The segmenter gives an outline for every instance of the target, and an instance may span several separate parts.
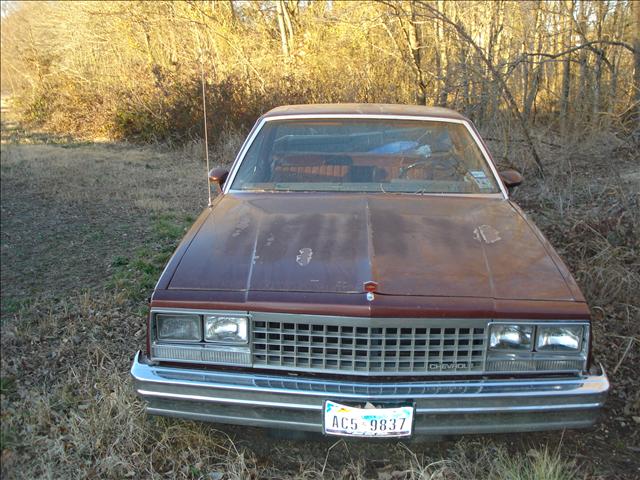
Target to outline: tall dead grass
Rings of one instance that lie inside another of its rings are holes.
[[[621,140],[608,133],[553,148],[547,146],[548,171],[545,178],[526,183],[515,195],[515,199],[534,216],[536,223],[557,247],[562,256],[570,265],[584,294],[592,305],[617,304],[639,306],[640,276],[640,181],[635,177],[640,171],[640,161],[636,145]]]
[[[637,425],[640,421],[640,386],[637,381],[640,362],[640,232],[640,162],[637,145],[632,141],[619,139],[608,132],[564,144],[556,143],[553,138],[546,147],[547,173],[546,178],[525,182],[513,197],[529,214],[554,246],[573,274],[592,310],[593,353],[595,362],[603,364],[610,377],[612,389],[608,402],[607,420],[629,435],[628,444],[632,447],[639,442]]]

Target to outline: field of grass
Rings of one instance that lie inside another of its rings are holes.
[[[384,442],[338,441],[318,437],[293,439],[277,432],[149,417],[133,393],[128,373],[133,353],[144,345],[146,302],[158,274],[187,227],[205,205],[205,169],[197,145],[178,150],[105,143],[78,143],[70,139],[23,131],[3,117],[1,156],[1,269],[2,279],[1,452],[2,478],[169,478],[220,479],[268,478],[435,479],[506,478],[513,479],[634,478],[640,477],[640,293],[640,167],[635,148],[623,142],[547,147],[547,180],[530,179],[515,196],[549,238],[573,271],[594,311],[595,353],[609,373],[614,386],[602,422],[594,430]],[[234,146],[219,146],[220,155],[229,155]]]

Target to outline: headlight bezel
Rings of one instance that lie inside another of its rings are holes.
[[[154,362],[167,362],[187,364],[197,364],[220,365],[244,367],[250,367],[252,363],[252,350],[251,346],[252,336],[252,317],[250,313],[245,311],[235,311],[192,309],[152,308],[149,317],[149,359]],[[247,331],[247,343],[214,342],[205,341],[204,322],[204,316],[219,316],[246,317]],[[199,341],[166,340],[159,338],[158,333],[157,317],[164,314],[175,315],[198,315],[201,335]]]
[[[576,355],[585,354],[589,344],[590,324],[588,321],[556,321],[552,320],[538,321],[495,321],[489,322],[487,332],[487,355],[504,353],[507,354],[522,354],[529,353],[539,355]],[[494,327],[506,327],[504,326],[519,327],[527,327],[532,329],[530,345],[529,349],[515,348],[511,349],[505,348],[494,348],[491,346],[492,334]],[[574,329],[579,328],[578,341],[578,348],[574,350],[546,349],[539,349],[539,331],[553,328],[565,328]]]
[[[552,320],[518,320],[514,321],[502,320],[488,323],[486,339],[486,358],[485,371],[493,373],[515,373],[519,374],[540,373],[574,373],[583,371],[588,367],[590,343],[590,322],[586,320]],[[504,349],[499,350],[490,348],[491,332],[494,325],[517,325],[528,325],[533,327],[532,348],[528,350]],[[560,327],[578,327],[582,328],[580,342],[578,350],[537,350],[538,328],[558,328]]]
[[[524,353],[533,351],[536,337],[535,334],[535,326],[530,324],[504,323],[492,323],[489,327],[488,332],[489,336],[487,346],[487,351],[504,352],[519,352]],[[529,339],[528,346],[524,343],[522,348],[518,347],[513,348],[505,347],[499,347],[500,343],[493,345],[494,334],[494,330],[500,329],[507,329],[520,330],[523,335],[528,335]]]
[[[251,316],[248,312],[240,311],[228,311],[190,310],[166,309],[153,309],[150,313],[150,318],[151,326],[150,330],[152,344],[175,344],[212,347],[216,346],[225,347],[235,347],[233,346],[245,347],[250,344],[251,338]],[[207,340],[206,335],[206,319],[209,317],[218,317],[244,319],[246,327],[246,341],[240,342],[211,340]],[[162,337],[160,333],[159,319],[163,316],[179,317],[183,316],[187,319],[195,317],[198,317],[199,327],[199,340]]]
[[[247,315],[214,314],[205,314],[203,317],[203,336],[204,342],[208,344],[227,345],[236,345],[240,346],[248,344],[250,339],[249,332],[249,319]],[[234,323],[238,326],[238,330],[244,334],[244,339],[236,341],[232,340],[226,340],[208,339],[208,322],[213,319],[225,321],[229,323]]]
[[[155,340],[161,343],[169,343],[192,344],[200,342],[203,336],[202,322],[199,315],[191,313],[160,312],[159,312],[153,316],[153,327]],[[169,317],[178,318],[183,317],[185,321],[191,321],[196,320],[199,335],[197,340],[193,338],[188,339],[161,335],[161,321],[166,320],[161,317]]]
[[[535,352],[548,353],[567,354],[578,353],[582,351],[585,340],[585,329],[583,325],[577,324],[550,324],[548,325],[540,325],[536,328],[535,347]],[[575,336],[577,337],[577,347],[573,349],[552,348],[554,347],[549,348],[540,345],[541,341],[541,334],[546,330],[550,330],[552,329],[565,329],[569,330],[578,329]]]

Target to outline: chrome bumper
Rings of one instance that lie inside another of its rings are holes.
[[[606,374],[554,378],[401,382],[357,382],[313,379],[279,375],[221,372],[150,365],[139,352],[135,357],[131,371],[137,393],[147,402],[147,413],[222,423],[322,432],[323,401],[329,399],[347,404],[415,402],[415,434],[426,435],[523,431],[589,427],[594,424],[608,392],[609,384]]]

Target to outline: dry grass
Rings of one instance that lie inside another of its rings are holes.
[[[19,379],[17,388],[3,399],[4,406],[3,431],[11,434],[3,451],[3,473],[13,478],[117,478],[132,477],[193,478],[201,466],[232,463],[233,444],[223,435],[218,435],[210,426],[161,420],[149,422],[144,415],[142,406],[133,393],[126,374],[130,362],[131,346],[141,342],[144,332],[126,304],[116,297],[91,295],[90,300],[84,303],[85,296],[72,298],[70,304],[60,304],[44,316],[45,321],[35,325],[30,319],[43,316],[35,307],[20,314],[18,327],[9,332],[11,338],[4,343],[5,353],[13,353],[6,361],[5,374],[15,366],[30,371],[28,376],[14,373]],[[48,368],[37,368],[18,352],[32,342],[39,346],[38,360],[47,360]]]
[[[210,153],[211,158],[215,160],[218,163],[225,165],[231,164],[235,159],[235,157],[242,145],[246,136],[237,131],[227,129],[222,132],[220,141],[216,144]]]
[[[516,196],[516,200],[533,214],[537,224],[543,229],[565,259],[570,263],[584,293],[592,305],[617,303],[634,304],[638,308],[640,285],[640,180],[640,159],[636,145],[624,143],[612,137],[603,137],[564,146],[547,152],[547,158],[558,160],[549,164],[547,179],[525,186]]]
[[[205,204],[204,171],[198,146],[178,151],[105,144],[27,144],[11,140],[2,145],[2,478],[159,478],[228,479],[267,478],[434,479],[505,478],[516,479],[627,478],[638,474],[638,433],[632,417],[638,416],[638,349],[633,347],[613,378],[615,387],[603,425],[592,431],[526,435],[481,436],[409,443],[333,441],[318,437],[305,440],[278,439],[262,429],[238,428],[147,417],[130,384],[128,374],[132,353],[144,343],[145,283],[154,277],[185,225]],[[605,314],[596,326],[596,350],[611,371],[620,358],[628,337],[637,336],[637,227],[637,184],[621,182],[607,174],[599,180],[582,175],[574,162],[571,189],[561,174],[551,174],[544,183],[531,182],[516,194],[570,264],[592,304],[601,306]],[[230,136],[229,145],[218,147],[218,158],[225,158],[238,144],[238,137]]]
[[[18,300],[41,295],[50,296],[84,287],[100,287],[109,273],[111,262],[115,256],[131,256],[137,249],[146,244],[150,219],[167,212],[182,219],[193,217],[206,205],[205,163],[198,157],[179,156],[174,152],[158,147],[139,148],[124,144],[94,143],[42,143],[51,139],[43,134],[24,134],[5,120],[2,137],[2,297]]]
[[[22,345],[33,343],[44,346],[39,357],[52,356],[50,368],[44,369],[28,365],[29,376],[19,375],[19,388],[3,396],[3,432],[12,432],[3,449],[2,474],[8,478],[221,478],[227,479],[268,478],[318,479],[324,478],[432,480],[482,478],[500,478],[552,480],[574,478],[575,467],[557,451],[551,453],[545,448],[511,455],[501,441],[450,442],[447,449],[385,442],[382,455],[379,441],[375,445],[342,441],[331,444],[321,439],[299,443],[281,439],[276,445],[257,428],[242,432],[229,427],[219,430],[208,424],[145,417],[140,401],[134,396],[126,374],[130,358],[130,342],[113,342],[105,339],[141,339],[124,303],[119,304],[117,298],[93,296],[83,307],[83,297],[74,298],[71,305],[59,305],[40,325],[33,325],[27,319],[41,316],[37,311],[22,311],[19,319],[28,321],[10,332],[11,339],[4,343],[5,354],[12,353],[8,368],[27,359],[16,353]],[[84,329],[77,325],[92,325]]]

